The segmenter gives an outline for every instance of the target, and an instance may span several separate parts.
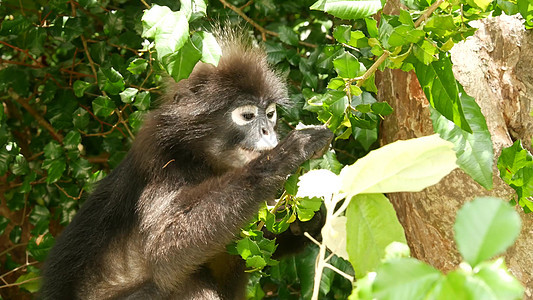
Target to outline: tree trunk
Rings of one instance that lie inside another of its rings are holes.
[[[510,146],[515,139],[520,139],[531,151],[531,139],[533,132],[533,120],[531,116],[533,97],[533,35],[525,31],[521,21],[517,17],[503,16],[484,20],[475,24],[479,29],[474,36],[455,46],[452,51],[452,58],[456,79],[462,84],[469,95],[475,98],[486,118],[494,145],[494,190],[488,191],[475,182],[461,170],[456,170],[446,177],[438,184],[418,193],[396,193],[388,195],[394,206],[405,231],[413,256],[429,263],[445,272],[457,268],[461,258],[456,248],[453,236],[453,225],[458,208],[464,203],[478,196],[491,195],[507,200],[516,196],[513,190],[500,179],[496,163],[502,148]],[[381,101],[386,101],[395,109],[395,113],[383,120],[380,140],[383,145],[397,140],[425,136],[433,133],[427,101],[413,72],[407,73],[397,70],[387,70],[377,75],[378,96]],[[533,213],[525,215],[521,208],[517,208],[522,218],[522,231],[516,243],[504,255],[511,273],[517,277],[526,288],[525,299],[533,299]]]

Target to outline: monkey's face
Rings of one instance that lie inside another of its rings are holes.
[[[264,105],[249,103],[231,107],[225,115],[224,120],[220,126],[219,131],[221,134],[211,144],[208,151],[214,162],[216,168],[223,170],[242,167],[257,157],[263,152],[274,148],[278,142],[277,135],[275,131],[275,127],[277,118],[275,103]]]

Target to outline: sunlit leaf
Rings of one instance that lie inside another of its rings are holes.
[[[467,203],[461,208],[457,214],[456,222],[454,226],[456,243],[460,253],[470,265],[475,266],[481,262],[505,251],[508,247],[512,245],[520,232],[521,220],[519,216],[509,204],[497,198],[485,197],[483,198],[477,198],[473,201]]]
[[[336,17],[343,19],[360,19],[368,17],[374,14],[382,8],[382,3],[378,0],[364,0],[360,1],[354,0],[320,0],[311,6],[311,9],[323,10],[328,13]]]
[[[457,83],[452,71],[452,65],[450,57],[441,54],[439,60],[433,62],[428,65],[420,62],[414,64],[417,77],[427,98],[432,106],[440,113],[453,122],[462,129],[472,134],[472,130],[467,121],[460,101],[459,90]]]
[[[363,194],[354,196],[351,200],[346,212],[347,224],[346,222],[347,249],[350,261],[355,268],[355,272],[356,278],[361,278],[371,271],[375,271],[380,264],[385,255],[385,250],[391,243],[396,242],[407,243],[403,228],[396,217],[396,213],[392,205],[386,197],[382,194]]]
[[[153,7],[145,12],[142,18],[143,26],[143,37],[149,38],[153,38],[155,42],[155,46],[159,60],[166,56],[174,53],[182,48],[189,39],[189,28],[188,19],[185,13],[181,11],[175,12],[171,11],[168,7],[164,6],[154,5]]]
[[[400,300],[411,299],[425,299],[426,294],[432,290],[438,283],[443,278],[443,274],[434,268],[418,260],[410,258],[389,260],[379,267],[373,286],[374,297],[378,299]]]
[[[373,151],[350,166],[344,168],[341,172],[342,185],[341,189],[350,198],[354,195],[362,193],[384,193],[406,191],[419,191],[438,182],[447,174],[457,167],[455,153],[452,149],[454,144],[442,139],[437,135],[433,135],[420,138],[395,142]]]

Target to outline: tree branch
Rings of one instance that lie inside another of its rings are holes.
[[[231,4],[224,0],[219,0],[224,6],[228,7],[240,16],[247,22],[257,29],[257,30],[261,32],[263,40],[266,40],[266,36],[267,34],[275,37],[279,37],[279,33],[268,30],[258,24],[253,20],[246,15],[241,9]],[[300,44],[307,47],[316,48],[317,46],[318,45],[311,44],[303,41],[299,41],[299,45]]]
[[[30,106],[26,99],[20,98],[20,97],[15,99],[15,101],[21,105],[27,111],[28,111],[39,124],[40,125],[48,131],[55,140],[61,143],[63,142],[63,136],[57,132],[56,131],[51,124],[42,117],[34,108]]]
[[[390,52],[385,50],[385,51],[375,62],[363,75],[360,79],[359,78],[356,86],[361,87],[364,82],[370,77],[374,74],[377,69],[389,56]],[[415,22],[414,27],[417,28],[445,1],[443,0],[439,0],[434,3],[421,15],[419,19]]]

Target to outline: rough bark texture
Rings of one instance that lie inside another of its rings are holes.
[[[533,34],[525,31],[521,21],[514,17],[502,16],[481,21],[475,24],[479,29],[474,36],[455,46],[452,51],[452,57],[456,78],[464,87],[467,93],[475,98],[487,120],[494,145],[495,156],[494,167],[494,189],[488,192],[459,169],[455,171],[438,184],[418,193],[396,193],[389,196],[405,229],[412,255],[444,271],[456,269],[461,259],[456,249],[453,237],[453,224],[457,210],[464,203],[478,196],[489,195],[511,200],[515,193],[499,177],[496,162],[502,147],[507,147],[516,139],[521,139],[526,147],[530,148],[533,131],[533,118],[529,115],[532,110],[533,94]],[[394,114],[383,121],[381,140],[382,144],[387,144],[396,140],[425,136],[433,133],[427,101],[419,85],[415,73],[406,73],[396,70],[388,70],[378,75],[379,92],[380,100],[389,102],[395,110]],[[533,299],[533,213],[526,215],[521,209],[517,208],[522,218],[522,232],[516,244],[505,253],[506,261],[511,271],[526,287],[525,299]]]

